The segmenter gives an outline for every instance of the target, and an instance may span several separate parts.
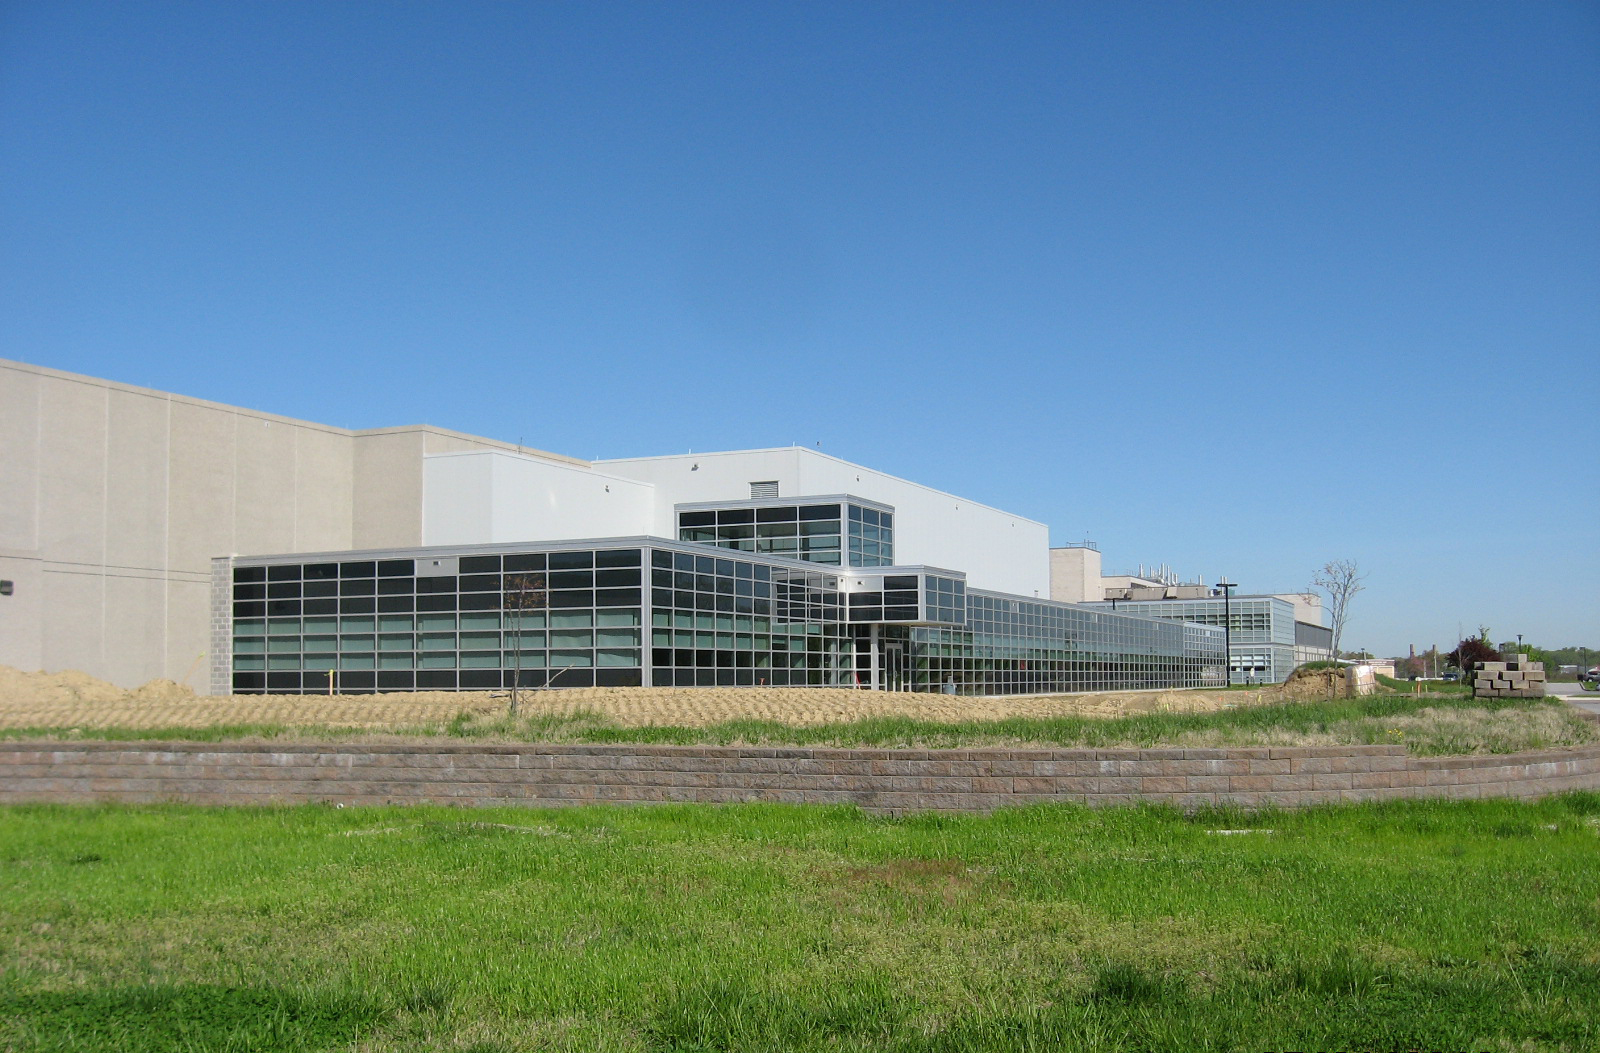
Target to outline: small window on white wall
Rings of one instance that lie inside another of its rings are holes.
[[[779,482],[775,481],[754,481],[750,483],[750,499],[769,498],[775,498],[779,496]]]

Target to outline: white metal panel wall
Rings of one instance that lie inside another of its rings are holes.
[[[655,497],[651,485],[598,472],[583,467],[495,451],[427,455],[424,459],[423,544],[450,545],[627,536],[651,533],[654,522]]]
[[[422,545],[476,544],[491,540],[493,513],[493,466],[490,453],[430,456],[423,458],[423,514]]]
[[[674,506],[679,503],[702,501],[737,501],[750,499],[750,482],[777,481],[780,498],[819,492],[801,490],[800,449],[789,449],[728,452],[594,462],[599,469],[655,485],[657,501],[651,534],[675,539],[677,535]]]
[[[804,448],[788,448],[595,462],[603,470],[655,484],[658,503],[653,534],[674,537],[673,505],[687,502],[748,500],[751,482],[778,480],[780,498],[849,493],[895,506],[895,562],[904,565],[922,564],[966,570],[971,587],[1048,598],[1050,585],[1048,528],[1043,524]]]

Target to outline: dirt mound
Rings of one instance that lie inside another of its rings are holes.
[[[0,664],[0,708],[64,705],[82,705],[114,707],[129,705],[171,704],[197,700],[197,695],[192,689],[168,679],[153,680],[135,689],[129,690],[77,670],[66,670],[55,672],[27,672]]]
[[[76,670],[66,670],[54,673],[36,672],[31,673],[7,666],[0,666],[0,700],[7,704],[68,703],[113,703],[122,701],[130,694],[125,689]]]
[[[1341,668],[1317,668],[1309,669],[1302,667],[1294,670],[1277,691],[1284,700],[1303,701],[1323,700],[1344,696],[1347,691],[1345,671]]]
[[[193,701],[199,698],[193,689],[168,679],[161,678],[150,681],[126,695],[127,700],[136,704],[166,704]]]

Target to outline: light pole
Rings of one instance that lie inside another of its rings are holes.
[[[1520,654],[1522,648],[1523,634],[1517,634],[1518,646],[1518,650]]]
[[[1225,643],[1225,659],[1226,681],[1227,686],[1232,686],[1231,621],[1231,589],[1237,586],[1225,577],[1215,587],[1223,591],[1225,604],[1224,615]]]

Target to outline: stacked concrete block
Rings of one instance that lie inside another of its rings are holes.
[[[1249,808],[1417,798],[1531,797],[1600,787],[1600,746],[1499,755],[1413,756],[1400,744],[1312,747],[913,750],[564,744],[479,746],[305,743],[0,742],[0,803],[102,801],[258,805],[271,803],[517,805],[760,801],[858,806],[875,812],[974,811],[1049,802],[1091,805],[1165,804],[1187,809],[1222,805]]]
[[[1543,698],[1546,693],[1546,675],[1542,663],[1530,661],[1527,654],[1514,654],[1502,662],[1478,662],[1473,681],[1473,697],[1494,698]]]

